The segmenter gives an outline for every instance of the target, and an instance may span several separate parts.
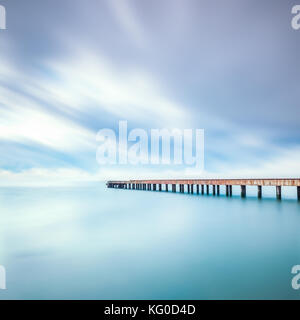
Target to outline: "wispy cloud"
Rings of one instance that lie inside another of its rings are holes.
[[[128,37],[136,44],[143,49],[147,44],[147,36],[143,29],[143,25],[139,22],[137,17],[132,6],[132,1],[124,0],[120,1],[116,0],[111,0],[107,2],[111,9],[116,20],[119,24],[121,28],[126,32]]]

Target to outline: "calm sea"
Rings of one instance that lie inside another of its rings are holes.
[[[7,275],[7,290],[0,290],[0,299],[283,299],[300,299],[300,290],[294,290],[291,285],[293,265],[300,264],[300,204],[294,199],[277,200],[271,197],[258,200],[254,195],[242,200],[238,194],[229,199],[225,196],[175,194],[163,192],[138,191],[107,189],[103,183],[80,187],[42,188],[0,188],[0,265],[5,266]]]

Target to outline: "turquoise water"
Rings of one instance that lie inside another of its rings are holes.
[[[231,198],[202,195],[187,195],[158,192],[106,189],[105,184],[93,184],[82,187],[64,188],[0,188],[0,264],[5,266],[7,274],[7,290],[0,290],[0,299],[233,299],[300,299],[300,292],[291,288],[291,267],[300,263],[300,205],[296,200],[286,199],[281,201],[271,198],[259,200],[255,197],[241,199],[238,195]]]

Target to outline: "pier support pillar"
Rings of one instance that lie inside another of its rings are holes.
[[[281,186],[276,186],[276,196],[279,201],[281,198]]]
[[[168,192],[168,184],[165,185],[166,192]]]
[[[243,185],[241,187],[241,197],[244,198],[246,197],[246,187],[247,186]]]
[[[190,193],[190,185],[189,184],[187,185],[188,189],[188,193]]]
[[[191,188],[191,194],[195,193],[194,192],[194,185],[192,183]]]
[[[220,195],[220,185],[217,185],[217,195]]]
[[[201,192],[203,196],[204,193],[204,185],[201,185]]]
[[[209,194],[209,185],[206,185],[206,192],[208,196]]]
[[[262,198],[262,186],[258,186],[258,198]]]
[[[172,192],[176,192],[176,184],[172,184]]]
[[[180,186],[181,189],[181,193],[184,193],[184,185],[182,183]]]
[[[132,184],[132,189],[135,190],[136,189],[136,185],[134,184]]]
[[[215,185],[213,185],[213,195],[215,195],[216,191],[215,192],[215,188],[216,190]]]
[[[197,183],[196,190],[197,194],[199,194],[199,185]]]
[[[231,198],[232,195],[232,185],[230,185],[229,188],[229,194]]]
[[[226,185],[226,196],[230,195],[229,194],[229,187],[230,186]]]
[[[156,184],[153,184],[153,191],[156,191]]]
[[[298,201],[300,201],[300,186],[297,186],[297,193]]]
[[[162,191],[162,186],[163,185],[159,184],[159,191]]]

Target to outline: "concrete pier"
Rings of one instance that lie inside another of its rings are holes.
[[[246,197],[246,186],[245,185],[241,185],[241,197],[244,198]]]
[[[278,200],[281,200],[281,186],[276,186],[276,196]]]
[[[166,184],[166,192],[168,192],[168,184]]]
[[[259,199],[262,198],[262,186],[258,186],[258,197]]]
[[[282,186],[297,187],[297,198],[300,202],[300,181],[299,177],[294,179],[191,179],[149,180],[140,180],[118,181],[107,181],[107,187],[110,188],[136,190],[151,190],[156,191],[157,185],[159,191],[162,191],[162,185],[164,184],[168,192],[168,184],[172,185],[172,191],[176,193],[176,185],[179,185],[179,192],[184,193],[185,186],[186,184],[188,193],[194,193],[194,185],[196,186],[197,194],[199,194],[201,185],[201,193],[204,194],[204,186],[206,186],[206,193],[209,194],[209,186],[212,186],[212,191],[213,195],[220,195],[220,186],[224,185],[226,189],[226,196],[232,196],[232,186],[241,186],[241,196],[246,198],[246,186],[257,186],[257,194],[258,198],[262,198],[262,186],[276,186],[276,198],[280,200],[282,197]]]

